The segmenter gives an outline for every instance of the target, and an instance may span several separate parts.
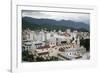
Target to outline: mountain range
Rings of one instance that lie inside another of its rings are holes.
[[[23,30],[29,28],[32,30],[37,30],[46,28],[48,30],[58,30],[56,31],[60,30],[64,31],[69,28],[69,29],[83,31],[89,31],[90,29],[90,25],[83,22],[78,22],[71,20],[61,20],[47,19],[40,19],[29,17],[22,17],[22,28]]]

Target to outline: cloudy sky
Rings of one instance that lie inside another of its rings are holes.
[[[61,12],[48,12],[42,11],[44,12],[39,11],[35,11],[23,10],[22,13],[22,17],[26,17],[24,16],[35,18],[42,19],[40,18],[44,19],[48,19],[61,20],[72,20],[78,22],[83,22],[89,24],[90,20],[90,14],[86,13],[77,13],[63,12],[65,13]]]

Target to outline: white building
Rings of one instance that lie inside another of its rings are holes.
[[[72,59],[83,55],[86,51],[86,49],[82,47],[80,47],[80,39],[78,35],[78,31],[73,31],[72,33],[70,29],[68,29],[64,32],[63,32],[59,30],[58,32],[54,31],[50,31],[50,32],[45,30],[37,31],[32,31],[28,29],[28,30],[23,31],[22,38],[23,36],[22,44],[24,49],[27,50],[31,51],[33,53],[31,54],[38,53],[36,54],[43,56],[41,55],[45,56],[49,55],[50,56],[58,56],[58,54],[60,54],[68,58]],[[61,52],[59,49],[63,49],[64,51]],[[87,34],[89,33],[85,33],[85,37]],[[83,35],[82,33],[81,35]]]

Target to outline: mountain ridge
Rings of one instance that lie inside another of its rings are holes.
[[[42,19],[44,18],[40,19],[29,17],[22,17],[22,28],[25,29],[29,27],[29,29],[31,25],[33,28],[33,30],[36,25],[37,27],[35,28],[39,28],[40,25],[40,27],[43,26],[47,28],[47,26],[49,26],[54,29],[54,27],[58,27],[57,28],[58,29],[60,29],[61,26],[62,30],[64,28],[65,29],[69,28],[79,30],[83,29],[85,31],[89,31],[90,27],[89,29],[89,24],[88,24],[81,22],[77,22],[70,20],[61,20],[47,19]],[[29,25],[29,26],[28,27],[28,25]],[[34,27],[34,25],[35,25],[35,26]],[[27,27],[26,28],[26,26],[27,26]],[[32,29],[32,28],[31,27],[31,29]],[[56,28],[55,28],[55,29],[56,29]]]

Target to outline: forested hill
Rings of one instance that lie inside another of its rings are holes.
[[[70,20],[59,20],[59,21],[51,19],[39,19],[28,17],[22,17],[22,28],[23,30],[28,28],[32,30],[36,30],[45,29],[45,27],[48,31],[53,30],[58,30],[56,31],[60,30],[64,31],[68,28],[72,29],[73,31],[75,29],[81,31],[89,31],[89,24],[86,24],[82,22],[77,22]]]

